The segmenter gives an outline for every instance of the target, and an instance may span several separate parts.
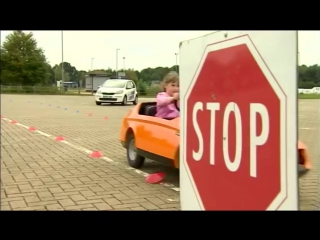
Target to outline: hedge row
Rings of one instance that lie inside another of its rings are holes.
[[[69,89],[66,91],[61,90],[57,87],[49,86],[45,87],[29,86],[1,86],[1,93],[5,94],[6,93],[11,94],[9,93],[18,94],[27,94],[48,95],[53,95],[68,94],[66,95],[75,94],[79,94],[78,89]],[[150,89],[146,89],[143,91],[138,91],[140,96],[157,96],[155,95],[159,92],[159,88],[148,88]]]
[[[26,86],[1,86],[1,93],[18,93],[37,94],[59,94],[63,93],[61,90],[56,87],[48,86],[50,87],[44,87]]]

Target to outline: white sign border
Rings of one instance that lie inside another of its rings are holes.
[[[284,92],[281,88],[277,81],[264,61],[248,35],[243,35],[241,36],[215,43],[208,44],[205,49],[201,60],[195,73],[190,85],[188,87],[185,95],[183,100],[184,106],[188,106],[187,105],[187,101],[198,77],[204,63],[207,57],[208,53],[219,50],[236,46],[243,44],[246,44],[261,70],[264,74],[273,89],[278,97],[280,101],[280,171],[280,180],[281,184],[279,193],[268,207],[266,210],[277,210],[282,204],[287,197],[287,128],[286,124],[287,110],[287,105],[286,107],[287,98]],[[185,167],[201,209],[204,210],[204,207],[192,175],[186,160],[186,137],[184,137],[183,142],[184,150],[182,163]],[[187,133],[187,107],[184,110],[185,116],[183,119],[184,133]]]

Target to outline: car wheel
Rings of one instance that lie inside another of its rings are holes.
[[[101,102],[97,102],[96,100],[96,105],[101,105]]]
[[[137,150],[135,146],[135,139],[133,134],[130,134],[127,139],[126,143],[127,147],[127,161],[129,166],[135,168],[141,168],[143,165],[145,161],[145,158],[137,154]]]
[[[125,95],[123,99],[122,105],[127,105],[127,96]]]
[[[133,105],[137,105],[138,101],[138,95],[136,95],[134,102],[133,100]]]

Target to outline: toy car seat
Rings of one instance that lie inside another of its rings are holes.
[[[150,116],[155,116],[157,111],[157,107],[154,105],[149,105],[151,106],[146,106],[145,111],[145,115]]]

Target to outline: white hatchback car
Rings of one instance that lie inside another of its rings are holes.
[[[101,105],[103,103],[120,103],[125,106],[128,102],[132,102],[135,106],[138,102],[138,94],[136,86],[134,82],[135,81],[124,79],[108,79],[99,87],[95,95],[95,100],[97,105]]]

